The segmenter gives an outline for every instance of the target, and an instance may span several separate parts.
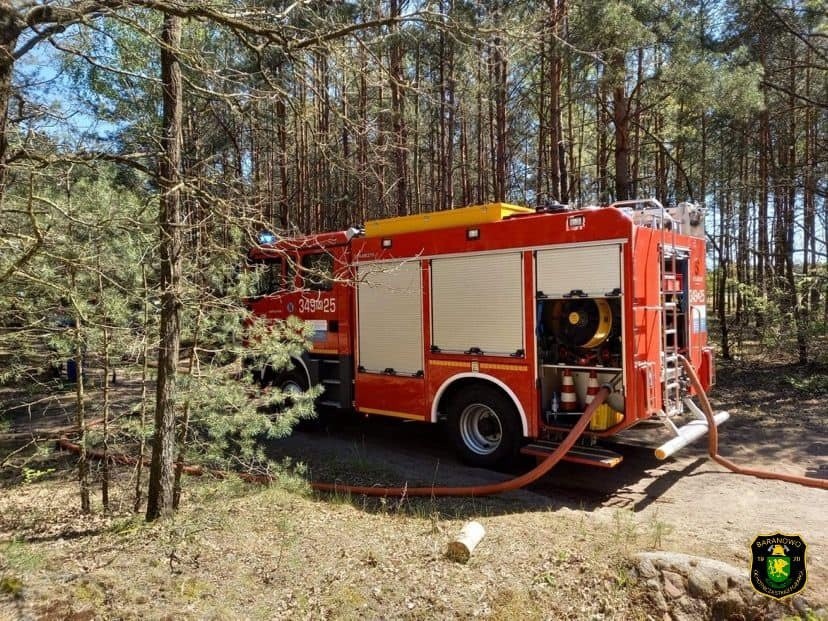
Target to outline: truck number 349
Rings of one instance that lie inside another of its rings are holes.
[[[336,313],[336,298],[300,298],[299,303],[299,313],[317,312]]]

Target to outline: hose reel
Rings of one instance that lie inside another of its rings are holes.
[[[595,348],[602,344],[611,334],[613,327],[613,312],[607,300],[602,298],[576,298],[556,301],[553,308],[553,331],[560,343],[568,347],[587,348]]]

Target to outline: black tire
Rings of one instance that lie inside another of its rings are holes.
[[[279,374],[273,384],[283,392],[289,392],[294,391],[303,392],[309,389],[307,379],[304,373],[302,373],[297,369],[293,369],[280,374]]]
[[[470,465],[487,468],[502,467],[511,463],[518,454],[522,437],[522,429],[518,413],[512,401],[501,391],[491,385],[478,384],[459,390],[450,400],[448,406],[448,424],[450,433],[456,449],[461,460]]]
[[[305,392],[308,388],[308,384],[304,374],[296,369],[294,369],[275,374],[271,370],[267,371],[260,383],[263,390],[274,388],[282,392]],[[291,405],[291,401],[288,396],[283,404],[272,405],[268,408],[271,413],[277,413]]]
[[[289,392],[296,390],[303,392],[307,391],[309,387],[308,381],[306,375],[298,369],[294,369],[281,373],[272,384],[284,392]],[[316,415],[312,418],[304,418],[297,421],[295,429],[308,432],[314,431],[318,431],[324,428],[325,419],[317,403],[316,410]],[[289,397],[285,405],[290,405]]]

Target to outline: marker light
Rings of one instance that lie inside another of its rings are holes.
[[[277,238],[275,234],[267,230],[263,230],[258,233],[257,237],[259,245],[271,244],[275,242]]]
[[[467,240],[476,240],[480,238],[480,230],[476,228],[472,228],[474,229],[467,229],[466,234]]]

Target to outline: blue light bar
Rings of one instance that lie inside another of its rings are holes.
[[[258,233],[257,238],[259,245],[272,244],[277,240],[277,236],[273,233],[267,230],[263,230]]]

